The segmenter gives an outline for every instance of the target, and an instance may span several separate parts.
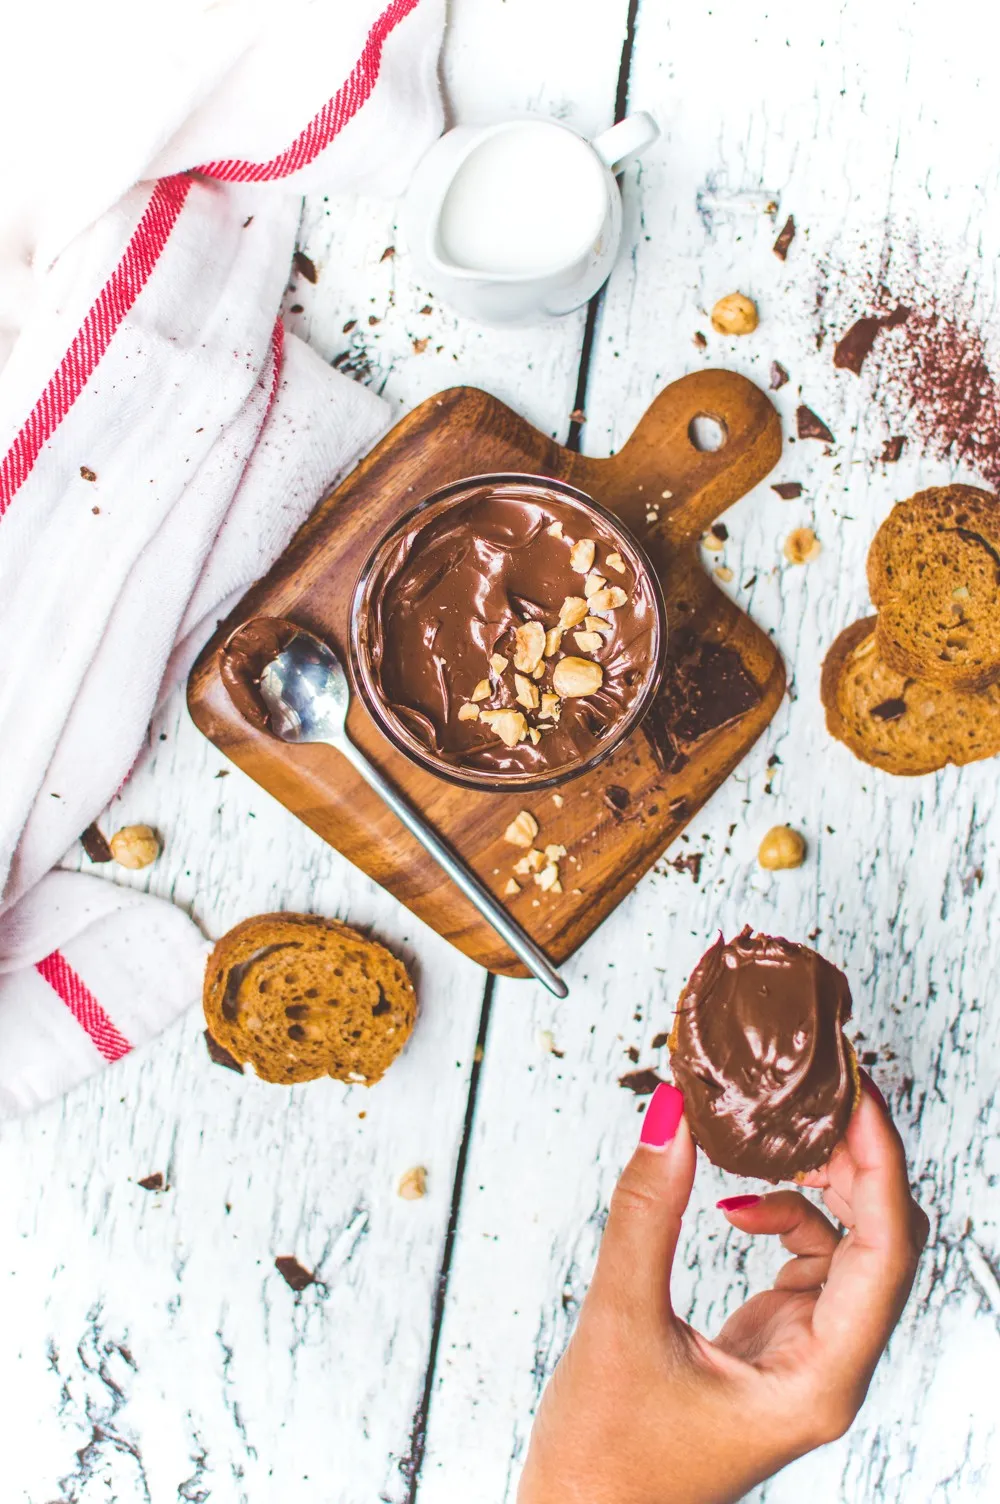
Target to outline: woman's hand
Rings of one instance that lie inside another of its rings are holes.
[[[782,1266],[772,1289],[753,1297],[729,1319],[713,1343],[675,1316],[670,1299],[671,1267],[694,1176],[695,1152],[676,1087],[659,1085],[646,1112],[640,1144],[614,1192],[597,1266],[575,1333],[541,1400],[519,1493],[519,1504],[726,1504],[810,1449],[843,1435],[860,1409],[876,1364],[905,1305],[928,1230],[927,1218],[911,1197],[901,1141],[874,1086],[865,1078],[861,1101],[827,1168],[805,1178],[823,1191],[827,1206],[847,1230],[843,1236],[802,1194],[788,1190],[718,1203],[733,1224],[747,1233],[777,1235],[793,1257]]]

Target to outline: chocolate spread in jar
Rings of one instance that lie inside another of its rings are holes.
[[[267,665],[288,647],[300,630],[294,623],[281,618],[261,616],[250,619],[235,630],[219,651],[220,676],[235,707],[244,718],[258,730],[267,731],[271,729],[267,708],[260,694],[260,677]]]
[[[636,547],[593,512],[554,489],[512,481],[487,483],[414,517],[377,568],[362,636],[375,692],[382,705],[431,755],[453,765],[499,775],[553,772],[586,761],[614,734],[659,669],[659,618],[654,587]]]
[[[720,937],[699,962],[680,998],[670,1045],[673,1076],[684,1096],[686,1116],[694,1136],[712,1162],[729,1172],[775,1182],[824,1165],[844,1134],[858,1094],[858,1077],[853,1052],[841,1029],[851,1015],[851,995],[845,974],[815,951],[784,939],[754,933],[748,927],[728,944]]]

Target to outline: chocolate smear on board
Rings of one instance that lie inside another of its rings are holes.
[[[293,1291],[300,1293],[315,1282],[315,1275],[300,1264],[298,1260],[291,1256],[280,1256],[275,1259],[275,1267]]]
[[[906,712],[906,704],[903,698],[890,698],[873,707],[870,712],[872,717],[883,722],[899,720]]]
[[[789,215],[772,248],[775,255],[779,257],[782,261],[786,260],[789,248],[795,235],[796,229],[794,217]]]
[[[901,457],[905,443],[905,437],[901,435],[896,435],[889,438],[884,446],[880,457],[883,463],[897,463]]]
[[[651,1095],[663,1080],[653,1069],[646,1068],[626,1073],[618,1079],[619,1086],[630,1090],[637,1096]]]
[[[310,257],[300,250],[295,250],[293,257],[293,265],[296,271],[312,284],[316,284],[318,275],[315,264]]]
[[[111,848],[96,823],[92,823],[80,836],[80,840],[86,854],[91,861],[97,863],[106,863],[112,860]]]
[[[782,500],[790,500],[798,498],[802,493],[803,487],[801,483],[797,482],[784,482],[771,484],[771,488]]]
[[[771,390],[777,390],[784,386],[789,380],[789,373],[778,361],[772,361],[770,369],[770,374],[769,385]]]
[[[807,406],[800,404],[796,412],[797,432],[800,439],[812,438],[830,443],[834,442],[834,436],[826,424]]]
[[[204,1036],[209,1056],[214,1063],[243,1075],[244,1071],[240,1062],[215,1040],[208,1030],[204,1030]]]
[[[834,347],[833,363],[836,368],[847,370],[859,376],[864,362],[873,349],[876,338],[882,330],[898,327],[908,320],[912,309],[901,304],[885,315],[867,315],[855,321]]]
[[[690,627],[673,634],[663,684],[641,726],[654,756],[662,771],[676,772],[687,763],[689,749],[704,736],[729,724],[760,703],[760,690],[745,668],[738,652],[728,645],[698,640]]]

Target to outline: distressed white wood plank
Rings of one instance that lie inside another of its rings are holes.
[[[909,782],[867,770],[825,734],[818,697],[819,663],[837,631],[867,608],[863,562],[874,528],[894,500],[952,473],[911,449],[895,468],[872,462],[889,431],[871,387],[878,363],[860,379],[831,369],[831,337],[817,350],[816,291],[830,265],[835,285],[824,316],[834,332],[848,326],[861,274],[875,272],[886,240],[917,231],[921,247],[942,243],[944,266],[971,265],[970,295],[989,316],[1000,235],[988,48],[967,45],[977,17],[991,35],[996,22],[960,3],[945,29],[932,5],[805,7],[781,0],[761,10],[728,0],[705,8],[641,7],[629,104],[657,112],[667,137],[628,178],[632,239],[614,275],[597,333],[583,438],[595,454],[619,446],[663,382],[705,364],[734,366],[765,385],[771,360],[781,360],[793,379],[776,397],[788,434],[800,399],[828,420],[838,440],[829,459],[817,443],[789,443],[775,478],[802,480],[802,499],[782,504],[765,485],[726,514],[733,592],[778,641],[794,676],[792,693],[763,740],[690,829],[683,850],[703,853],[700,883],[667,867],[647,878],[567,969],[573,990],[565,1004],[502,983],[494,1005],[432,1408],[421,1504],[442,1504],[469,1494],[511,1500],[535,1402],[564,1344],[587,1283],[609,1194],[638,1131],[634,1100],[614,1083],[633,1063],[667,1065],[650,1042],[667,1027],[682,982],[717,927],[730,934],[744,922],[815,942],[849,972],[861,1049],[876,1053],[872,1069],[893,1102],[933,1233],[917,1289],[859,1421],[849,1437],[801,1462],[759,1491],[766,1501],[992,1500],[1000,1484],[1000,1441],[990,1376],[1000,1354],[997,1071],[1000,1064],[1000,1018],[990,994],[1000,948],[989,910],[999,873],[994,764]],[[679,1258],[678,1305],[709,1332],[776,1268],[779,1254],[727,1230],[712,1204],[732,1183],[703,1163]],[[808,835],[810,856],[801,872],[766,875],[754,863],[759,836],[776,821],[789,821]],[[706,313],[717,297],[739,287],[760,302],[761,330],[743,343],[713,336]],[[795,526],[814,525],[825,547],[817,563],[796,570],[781,559],[782,539]],[[784,266],[770,251],[777,229],[791,211],[800,230]],[[565,1058],[541,1050],[538,1031],[550,1029]],[[559,840],[558,816],[550,810],[542,833]],[[773,223],[760,209],[773,195],[781,205]],[[703,355],[691,343],[699,328],[710,342]]]

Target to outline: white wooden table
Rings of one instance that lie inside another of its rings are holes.
[[[834,332],[851,322],[854,292],[888,249],[913,242],[963,271],[993,338],[1000,229],[995,76],[997,20],[973,0],[854,0],[686,5],[609,0],[454,0],[443,71],[454,117],[477,122],[530,107],[594,133],[611,123],[618,100],[656,113],[664,138],[627,177],[624,249],[586,346],[584,312],[546,330],[494,333],[453,318],[395,255],[394,206],[308,201],[300,239],[320,273],[289,296],[288,320],[330,360],[342,355],[400,411],[453,382],[481,384],[561,440],[582,398],[588,452],[618,447],[664,382],[711,362],[734,367],[765,385],[774,358],[792,373],[775,399],[787,426],[800,399],[827,419],[837,445],[788,444],[778,477],[803,481],[803,497],[788,504],[763,485],[726,515],[732,592],[781,645],[793,688],[768,733],[690,829],[686,850],[702,853],[700,881],[662,864],[566,967],[572,995],[561,1005],[531,983],[493,984],[234,770],[192,728],[179,693],[151,732],[152,754],[102,822],[152,821],[166,834],[161,861],[134,880],[190,909],[210,935],[267,908],[313,909],[373,930],[412,965],[423,1007],[409,1052],[373,1091],[327,1083],[281,1091],[208,1064],[197,1009],[140,1055],[0,1135],[4,1504],[202,1504],[462,1504],[513,1499],[534,1405],[566,1339],[588,1280],[611,1188],[638,1132],[637,1101],[616,1080],[632,1063],[665,1064],[650,1041],[667,1027],[678,988],[717,927],[731,934],[742,922],[815,942],[848,972],[873,1073],[893,1102],[933,1233],[914,1296],[853,1432],[761,1488],[767,1504],[984,1504],[1000,1497],[997,1373],[1000,1362],[1000,1024],[996,764],[907,782],[869,771],[825,735],[818,697],[819,662],[836,632],[866,609],[863,560],[873,529],[895,499],[952,474],[910,445],[895,467],[876,462],[888,430],[872,381],[832,370],[829,341],[817,350],[816,289],[829,283],[824,318]],[[724,1178],[702,1164],[678,1268],[679,1305],[710,1331],[775,1267],[777,1252],[729,1231],[713,1208]],[[786,819],[809,837],[804,869],[769,876],[754,863],[761,832]],[[742,343],[712,335],[705,310],[736,287],[758,299],[762,326]],[[824,553],[803,569],[784,563],[781,540],[796,525],[815,525]],[[273,1268],[275,1255],[295,1254],[320,1281],[296,1296]],[[428,1197],[401,1201],[395,1182],[413,1164],[429,1168]],[[789,211],[800,229],[784,265],[770,247]],[[136,1183],[158,1169],[169,1189],[151,1194]]]

